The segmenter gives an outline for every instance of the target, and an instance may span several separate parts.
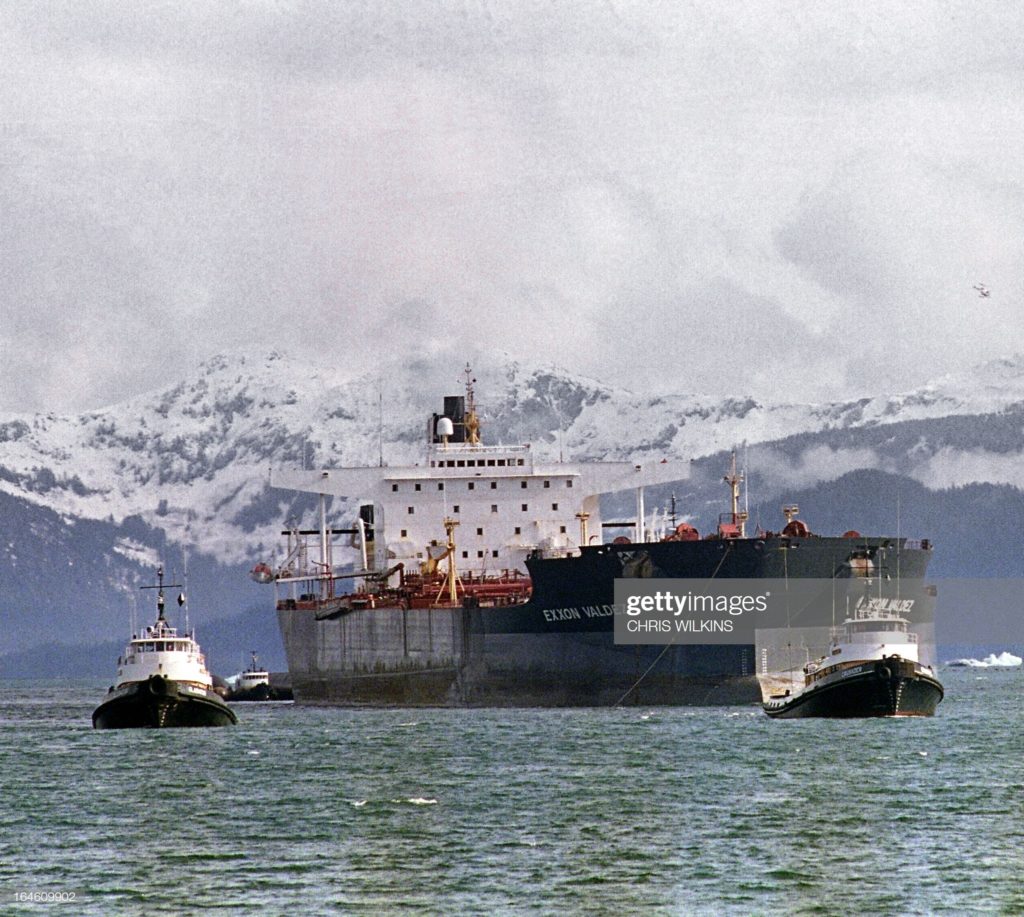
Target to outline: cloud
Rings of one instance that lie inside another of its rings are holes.
[[[808,489],[822,482],[833,481],[852,471],[879,467],[879,458],[873,449],[836,449],[823,445],[804,450],[794,459],[771,449],[751,448],[751,467],[755,467],[767,487],[778,491]]]
[[[1024,465],[1021,453],[995,453],[983,449],[969,450],[959,450],[945,446],[911,471],[911,476],[931,490],[941,490],[977,482],[1006,484],[1024,490]]]
[[[798,20],[770,5],[463,3],[429,0],[393,5],[345,3],[137,4],[127,16],[121,3],[5,4],[0,14],[4,43],[0,193],[0,296],[5,312],[0,409],[83,409],[149,388],[216,351],[248,342],[314,350],[340,364],[373,364],[376,347],[417,354],[455,342],[492,344],[623,384],[806,401],[907,386],[1021,346],[1019,245],[1024,227],[1021,165],[1009,154],[1024,134],[1018,48],[978,41],[976,35],[1017,34],[1024,14],[993,3],[946,17],[937,2],[803,12]],[[980,280],[994,291],[981,312],[969,287]]]

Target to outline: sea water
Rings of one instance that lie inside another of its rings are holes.
[[[213,729],[94,731],[89,717],[106,686],[99,682],[7,682],[0,690],[0,913],[125,914],[534,914],[956,914],[1024,911],[1024,674],[1018,669],[950,669],[940,672],[948,693],[934,719],[771,721],[757,708],[451,710],[433,709],[350,710],[278,704],[238,704],[239,726]]]

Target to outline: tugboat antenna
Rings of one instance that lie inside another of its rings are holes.
[[[179,605],[183,608],[184,616],[184,629],[187,635],[189,631],[189,610],[187,600],[187,591],[179,595]],[[187,546],[182,549],[183,559],[183,578],[186,584],[184,588],[188,590],[188,567]]]

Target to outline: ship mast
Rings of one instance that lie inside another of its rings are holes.
[[[479,433],[480,424],[475,405],[475,395],[473,386],[476,380],[473,376],[470,364],[467,362],[464,372],[466,379],[466,403],[464,425],[465,423],[465,441],[471,445],[480,445]]]
[[[723,477],[723,481],[730,486],[731,494],[731,509],[732,523],[738,527],[739,538],[745,538],[745,524],[748,518],[748,512],[740,510],[740,487],[744,480],[743,474],[737,472],[736,461],[736,454],[735,449],[731,455],[730,473]]]
[[[454,605],[457,601],[457,587],[462,584],[457,572],[455,559],[456,545],[454,538],[454,530],[459,524],[458,520],[446,516],[443,522],[447,537],[446,551],[447,565],[447,570],[445,578],[442,583],[435,602],[439,602],[447,586],[449,601]]]
[[[158,622],[167,623],[164,612],[165,608],[165,595],[164,593],[165,585],[163,581],[164,575],[164,570],[162,564],[158,568],[157,572],[158,578],[158,585],[141,586],[140,589],[158,589],[157,600]],[[178,601],[179,606],[183,605],[185,601],[184,594],[180,594]],[[171,583],[173,584],[166,584],[168,588],[181,588],[181,584]]]

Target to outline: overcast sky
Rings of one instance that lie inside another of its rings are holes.
[[[377,351],[428,354],[443,341],[488,343],[626,385],[814,401],[893,390],[1024,348],[1022,249],[1024,245],[1024,7],[1000,1],[782,4],[706,2],[272,0],[245,3],[6,0],[0,7],[0,410],[81,410],[158,387],[213,353],[242,344],[264,344],[365,366]],[[983,300],[971,287],[981,281],[993,292]]]

